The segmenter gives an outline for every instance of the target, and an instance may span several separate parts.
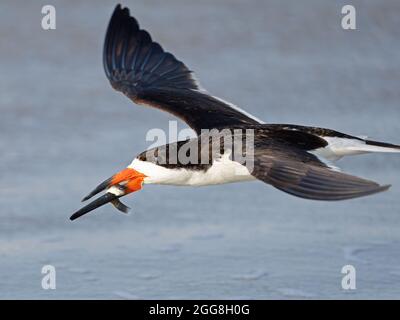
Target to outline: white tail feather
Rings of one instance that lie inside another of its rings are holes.
[[[349,147],[349,150],[359,151],[366,152],[371,152],[390,153],[400,153],[400,149],[393,148],[387,147],[377,146],[365,144],[363,144],[359,146]]]
[[[334,137],[321,137],[329,143],[326,147],[317,149],[312,152],[315,155],[331,161],[335,161],[343,157],[343,156],[354,155],[377,152],[384,153],[400,153],[400,148],[389,147],[383,146],[373,145],[374,142],[369,142],[370,144],[363,140]]]

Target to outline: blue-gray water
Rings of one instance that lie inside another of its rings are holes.
[[[390,191],[375,196],[339,203],[312,202],[291,197],[259,182],[199,188],[150,186],[126,199],[134,213],[125,217],[108,205],[73,223],[67,219],[80,205],[80,199],[98,183],[121,169],[150,144],[144,140],[150,128],[168,128],[169,115],[134,105],[122,95],[112,90],[103,72],[101,58],[104,33],[115,3],[111,1],[51,1],[57,11],[57,30],[41,30],[41,3],[5,0],[0,2],[0,220],[0,298],[374,298],[400,298],[400,155],[390,154],[367,155],[343,160],[338,163],[345,171],[393,185]],[[400,19],[400,1],[351,1],[357,10],[357,31],[344,31],[341,27],[341,8],[345,1],[243,1],[239,0],[213,1],[137,1],[123,1],[157,41],[187,64],[210,92],[234,103],[268,122],[316,125],[400,144]],[[357,272],[357,290],[344,292],[341,287],[341,268],[347,264],[355,265]],[[41,267],[46,264],[55,265],[57,273],[57,290],[41,289]]]

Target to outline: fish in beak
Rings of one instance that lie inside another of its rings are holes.
[[[145,175],[131,168],[126,168],[100,184],[89,194],[81,201],[86,201],[95,195],[107,189],[106,193],[74,213],[70,218],[72,221],[110,202],[115,208],[124,213],[128,213],[129,208],[120,201],[119,198],[133,192],[140,190],[142,186]]]

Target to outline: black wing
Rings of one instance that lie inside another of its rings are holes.
[[[171,113],[184,121],[199,134],[201,129],[209,129],[232,125],[247,124],[257,124],[259,121],[223,101],[210,95],[199,87],[190,70],[170,53],[164,51],[160,45],[152,40],[148,32],[141,30],[135,18],[131,17],[127,8],[122,9],[118,4],[111,18],[106,35],[103,56],[103,61],[105,72],[113,88],[122,92],[136,103],[156,107]]]
[[[280,190],[295,196],[308,199],[329,201],[350,199],[369,195],[387,190],[390,186],[381,186],[374,182],[336,171],[327,166],[316,157],[308,152],[292,146],[274,142],[265,147],[256,146],[254,153],[254,167],[251,174],[258,179],[270,184]]]

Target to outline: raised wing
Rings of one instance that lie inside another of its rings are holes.
[[[295,196],[308,199],[330,201],[350,199],[369,195],[387,190],[390,186],[381,186],[375,182],[367,180],[333,170],[320,161],[314,156],[306,151],[290,146],[275,143],[266,147],[256,147],[254,154],[254,168],[252,172],[253,176],[271,185],[280,190]]]
[[[113,88],[122,92],[136,103],[155,107],[171,113],[184,121],[199,134],[202,129],[209,129],[232,125],[249,124],[256,124],[261,122],[230,104],[210,95],[199,87],[190,70],[170,53],[164,51],[160,45],[152,40],[148,32],[141,30],[135,18],[131,17],[127,8],[122,9],[118,4],[111,18],[106,35],[103,54],[103,61],[105,72]]]

